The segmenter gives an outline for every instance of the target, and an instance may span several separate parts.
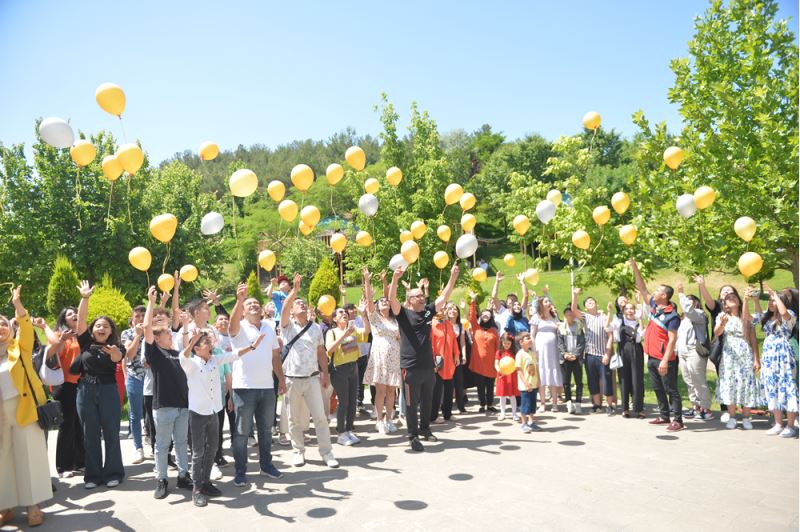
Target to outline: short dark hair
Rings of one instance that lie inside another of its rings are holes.
[[[187,303],[185,310],[188,312],[194,317],[195,313],[200,307],[201,305],[205,304],[207,305],[206,301],[202,299],[195,299]]]
[[[132,309],[132,313],[146,312],[146,307],[143,305],[137,305]]]
[[[288,276],[284,275],[281,275],[277,277],[277,281],[279,284],[283,282],[289,282],[289,280]]]
[[[345,311],[356,310],[356,306],[352,303],[348,303],[343,307]]]
[[[572,312],[572,307],[570,306],[568,306],[563,309],[562,313],[565,314],[568,312]]]
[[[667,296],[667,300],[671,300],[674,294],[674,289],[670,285],[662,284],[661,286],[664,290]]]

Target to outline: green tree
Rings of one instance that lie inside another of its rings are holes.
[[[264,295],[262,291],[256,270],[252,270],[248,276],[246,282],[248,287],[247,292],[248,297],[255,298],[262,304],[264,303]]]
[[[338,306],[340,292],[339,291],[339,279],[336,266],[330,258],[324,258],[321,262],[312,279],[309,289],[308,301],[310,306],[316,306],[319,300],[322,295],[328,295],[334,298]]]
[[[56,258],[53,269],[53,274],[49,282],[47,292],[47,310],[51,316],[57,316],[63,308],[70,306],[76,306],[80,299],[80,294],[77,287],[80,281],[78,276],[68,258],[58,254]]]
[[[120,290],[114,287],[111,277],[106,273],[102,278],[101,282],[95,289],[89,301],[88,310],[88,321],[90,322],[100,316],[107,316],[113,320],[119,333],[128,328],[128,321],[131,317],[132,307]]]

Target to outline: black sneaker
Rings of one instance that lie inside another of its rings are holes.
[[[410,439],[410,445],[412,450],[416,452],[420,452],[424,451],[424,447],[423,446],[419,440],[418,437],[414,437]]]
[[[485,409],[489,412],[493,413],[497,413],[498,411],[498,409],[493,406],[490,406]]]
[[[209,497],[217,497],[222,495],[222,492],[215,486],[211,482],[207,482],[202,485],[201,493]]]
[[[161,499],[165,498],[168,492],[168,483],[167,479],[157,479],[157,486],[155,490],[153,495],[155,499]]]
[[[203,507],[207,506],[208,502],[206,496],[201,492],[193,492],[192,496],[193,504],[198,507]]]
[[[229,465],[229,462],[223,457],[218,458],[220,459],[215,460],[216,465],[221,468]]]
[[[426,440],[424,441],[431,441],[435,442],[439,440],[438,439],[430,430],[426,431],[421,432],[421,436]]]
[[[609,417],[614,416],[616,413],[615,408],[611,406],[607,406],[606,408],[606,412]]]
[[[600,407],[599,405],[593,404],[592,407],[592,413],[596,413]]]
[[[170,454],[169,453],[167,460],[169,468],[170,467],[173,469],[178,469],[178,467],[173,456]]]
[[[478,411],[480,413],[484,413],[486,410],[484,406],[481,406]]]
[[[188,489],[193,489],[193,482],[189,473],[186,474],[178,477],[177,484],[177,488]]]

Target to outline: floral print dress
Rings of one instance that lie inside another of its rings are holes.
[[[717,390],[717,400],[720,404],[733,405],[740,405],[744,407],[756,407],[759,396],[759,391],[754,368],[754,356],[750,345],[745,336],[745,324],[739,317],[729,316],[725,326],[723,344],[723,350]],[[720,324],[720,318],[725,314],[721,313],[717,318],[715,326]]]
[[[794,378],[796,362],[793,350],[790,343],[791,333],[797,318],[793,311],[789,310],[790,318],[785,322],[778,315],[762,326],[765,336],[762,349],[761,366],[761,390],[766,403],[769,410],[783,410],[789,412],[798,412],[798,391],[797,384]],[[761,312],[754,316],[754,322],[760,322],[763,316]]]
[[[398,322],[394,319],[384,319],[376,310],[368,314],[372,333],[372,341],[369,359],[362,383],[372,385],[379,384],[400,387],[402,383],[400,364],[400,336]]]

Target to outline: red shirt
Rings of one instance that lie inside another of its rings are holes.
[[[669,341],[669,331],[673,331],[677,334],[678,329],[680,325],[680,318],[676,312],[674,304],[671,303],[666,306],[659,309],[651,297],[650,303],[649,322],[645,332],[644,345],[644,352],[650,357],[661,360],[666,350],[667,345]],[[672,361],[676,359],[676,353],[673,345],[673,351],[668,361]]]
[[[471,302],[469,317],[473,338],[473,343],[469,369],[474,372],[485,377],[496,378],[497,374],[494,367],[494,361],[499,345],[499,338],[497,329],[493,327],[484,330],[479,324],[477,317],[477,306],[475,302]]]
[[[459,340],[454,331],[452,323],[448,320],[438,321],[434,320],[432,330],[432,344],[434,356],[439,355],[443,356],[444,362],[443,367],[438,373],[443,380],[451,380],[453,376],[460,357],[460,345]]]

